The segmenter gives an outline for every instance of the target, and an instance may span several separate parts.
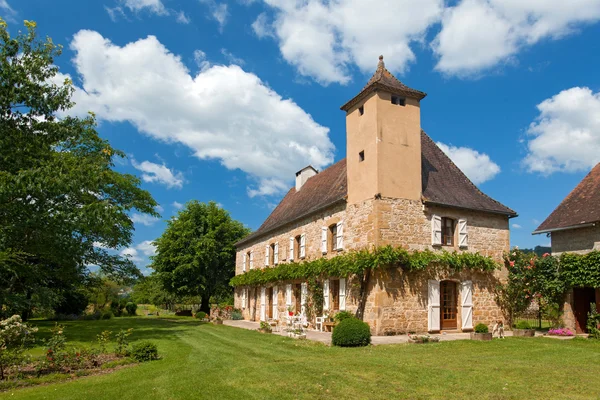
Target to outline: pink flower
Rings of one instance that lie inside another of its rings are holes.
[[[509,264],[511,267],[514,267],[515,263],[514,261],[510,261]]]
[[[548,253],[544,253],[543,256],[543,258],[550,256],[550,254]]]

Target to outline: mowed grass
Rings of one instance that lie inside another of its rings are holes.
[[[122,369],[108,374],[81,378],[67,382],[3,392],[0,396],[13,399],[335,399],[423,399],[436,398],[521,399],[589,399],[600,398],[600,343],[588,340],[561,340],[541,338],[510,338],[488,342],[460,341],[421,345],[393,345],[362,348],[338,348],[235,328],[201,323],[190,319],[140,318],[116,318],[108,321],[83,321],[65,322],[67,339],[74,344],[91,343],[100,331],[134,327],[132,340],[149,339],[157,343],[163,359]],[[41,334],[46,334],[53,323],[39,322]]]

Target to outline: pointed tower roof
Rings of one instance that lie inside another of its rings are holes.
[[[341,110],[347,111],[358,103],[371,93],[378,90],[383,90],[390,93],[412,98],[419,100],[423,99],[426,95],[426,93],[411,88],[405,85],[400,81],[391,73],[385,68],[385,64],[382,55],[380,55],[377,69],[366,85],[359,94],[342,106]]]

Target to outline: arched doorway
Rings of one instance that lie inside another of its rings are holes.
[[[457,329],[457,289],[457,283],[452,281],[441,281],[440,284],[440,328],[443,330],[453,330]]]

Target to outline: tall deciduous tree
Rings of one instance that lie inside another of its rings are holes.
[[[201,310],[208,313],[210,307],[209,302],[210,297],[224,291],[230,290],[227,283],[235,273],[235,243],[248,234],[249,230],[241,223],[231,218],[228,212],[213,202],[206,204],[191,200],[177,216],[168,221],[168,225],[162,236],[156,240],[157,253],[154,257],[152,266],[157,273],[165,289],[179,295],[199,295],[201,299]]]
[[[125,156],[97,135],[95,117],[76,118],[65,115],[73,105],[71,99],[74,89],[71,82],[60,75],[54,60],[61,52],[61,47],[54,44],[50,38],[42,40],[37,37],[35,23],[25,21],[26,31],[11,37],[4,21],[0,19],[0,297],[3,313],[22,313],[25,317],[32,306],[51,306],[60,302],[63,294],[86,279],[89,265],[96,265],[105,275],[122,277],[140,274],[132,262],[107,250],[130,245],[132,238],[133,224],[128,214],[133,209],[155,216],[156,203],[148,192],[139,188],[140,182],[135,176],[114,172],[114,158]]]

